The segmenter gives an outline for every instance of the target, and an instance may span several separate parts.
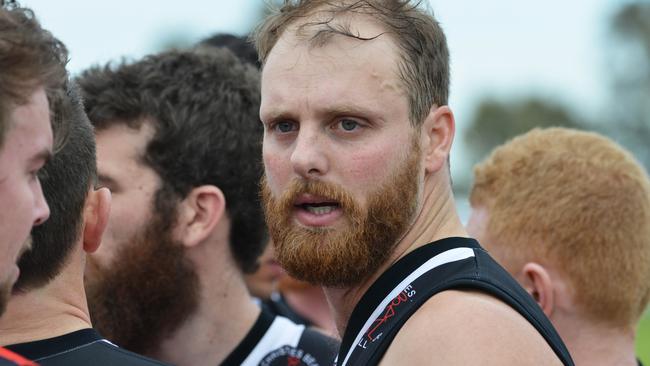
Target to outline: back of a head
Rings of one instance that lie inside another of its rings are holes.
[[[217,33],[199,42],[199,46],[209,46],[214,47],[227,48],[241,60],[255,66],[258,70],[261,66],[255,47],[246,37],[241,37],[226,33]]]
[[[566,276],[574,292],[576,303],[587,319],[600,323],[629,328],[638,321],[650,298],[650,182],[644,169],[627,151],[605,137],[592,133],[560,128],[537,129],[518,137],[495,149],[487,159],[475,167],[475,180],[470,199],[473,208],[485,208],[488,215],[486,230],[494,240],[493,247],[497,247],[505,266],[515,270],[529,260],[549,264]]]
[[[50,208],[50,217],[48,221],[32,229],[32,249],[22,255],[19,261],[20,275],[15,286],[25,291],[42,287],[55,277],[64,267],[71,251],[80,239],[83,220],[83,210],[87,195],[94,182],[96,174],[95,141],[93,129],[85,113],[77,86],[70,82],[66,94],[53,111],[55,118],[66,121],[68,129],[65,144],[45,165],[39,173],[43,192]]]
[[[441,106],[447,104],[449,91],[449,53],[445,36],[439,24],[431,14],[421,8],[421,1],[395,0],[285,0],[283,5],[277,9],[260,24],[253,35],[260,59],[263,65],[280,37],[289,29],[313,47],[323,46],[333,37],[343,36],[355,38],[364,41],[370,41],[378,37],[386,35],[392,39],[400,53],[398,72],[408,96],[410,110],[409,115],[412,124],[416,126],[421,124],[433,105]],[[370,38],[360,38],[351,25],[355,16],[367,16],[384,28],[385,32]]]
[[[25,104],[33,91],[40,86],[44,86],[51,106],[57,103],[64,93],[64,85],[67,79],[67,74],[65,67],[68,55],[65,46],[50,33],[42,28],[31,10],[21,7],[14,2],[8,2],[0,1],[0,147],[2,147],[8,124],[7,118],[12,106]],[[58,124],[53,123],[55,137],[60,136],[57,132]]]
[[[86,110],[98,133],[116,124],[125,124],[132,128],[139,128],[144,122],[150,122],[156,131],[144,151],[143,161],[159,175],[163,184],[161,191],[169,197],[157,197],[156,201],[176,202],[186,196],[193,188],[203,185],[215,185],[225,194],[226,208],[231,223],[230,243],[234,258],[245,273],[253,270],[264,246],[263,236],[264,226],[258,195],[258,183],[262,173],[261,158],[262,125],[259,121],[259,73],[251,66],[245,65],[228,50],[208,47],[189,51],[172,51],[149,56],[137,62],[89,69],[77,79],[83,91]]]

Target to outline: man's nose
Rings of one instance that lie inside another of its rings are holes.
[[[46,221],[49,217],[50,213],[50,209],[48,204],[44,196],[40,183],[39,182],[34,193],[35,197],[34,208],[34,221],[33,225],[36,226],[41,224]]]
[[[294,146],[295,146],[291,156],[291,163],[294,171],[300,176],[306,179],[313,179],[325,174],[329,168],[328,163],[328,157],[324,142],[325,136],[316,130],[307,128],[302,128],[299,133]]]

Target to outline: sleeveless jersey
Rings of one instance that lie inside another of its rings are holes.
[[[230,354],[221,365],[228,366],[281,366],[329,366],[333,364],[340,342],[315,330],[294,323],[288,319],[280,316],[275,316],[263,307],[261,313],[256,322],[244,339]]]
[[[363,296],[353,311],[343,338],[337,361],[339,366],[364,365],[377,365],[400,329],[413,313],[430,298],[439,292],[452,289],[462,289],[475,290],[494,296],[518,311],[544,338],[564,365],[574,365],[572,360],[563,342],[545,315],[529,294],[514,279],[510,274],[492,259],[476,240],[465,238],[446,238],[416,249],[399,260],[378,278]]]

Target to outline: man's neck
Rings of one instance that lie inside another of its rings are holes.
[[[400,259],[416,249],[431,242],[445,238],[458,236],[467,237],[466,231],[457,215],[451,187],[439,180],[446,178],[438,176],[436,182],[434,177],[429,176],[424,184],[423,199],[419,212],[410,228],[399,241],[389,259],[378,270],[357,286],[342,289],[334,288],[324,288],[325,294],[332,308],[337,328],[341,337],[344,335],[346,327],[352,312],[357,304],[368,289],[383,273]]]
[[[45,339],[63,335],[82,329],[91,328],[89,313],[83,283],[83,258],[78,258],[80,254],[85,256],[85,253],[73,253],[73,257],[59,275],[44,287],[23,293],[18,293],[11,296],[6,311],[0,319],[0,345],[7,345]]]
[[[584,320],[572,323],[563,322],[564,326],[557,326],[558,330],[568,349],[576,365],[589,365],[600,366],[598,365],[637,366],[635,351],[635,333],[634,329],[615,328],[604,324],[595,324],[591,321]]]
[[[159,360],[179,366],[200,365],[218,365],[234,350],[252,328],[260,313],[260,308],[252,301],[240,272],[233,268],[227,269],[222,266],[214,264],[199,272],[199,276],[201,283],[201,292],[198,309],[169,337],[163,341],[157,352],[147,355]]]
[[[323,331],[330,336],[337,337],[337,333],[336,326],[332,317],[332,313],[329,305],[321,287],[310,285],[308,287],[292,290],[287,290],[282,293],[288,305],[301,316],[309,320],[313,325]]]

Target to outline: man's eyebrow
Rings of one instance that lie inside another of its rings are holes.
[[[107,184],[111,185],[115,185],[116,183],[116,181],[112,178],[104,174],[97,174],[97,179],[99,184],[100,183],[103,185]]]
[[[53,156],[52,152],[48,149],[44,149],[40,151],[29,160],[32,162],[42,162],[46,163],[50,160],[51,160]]]

